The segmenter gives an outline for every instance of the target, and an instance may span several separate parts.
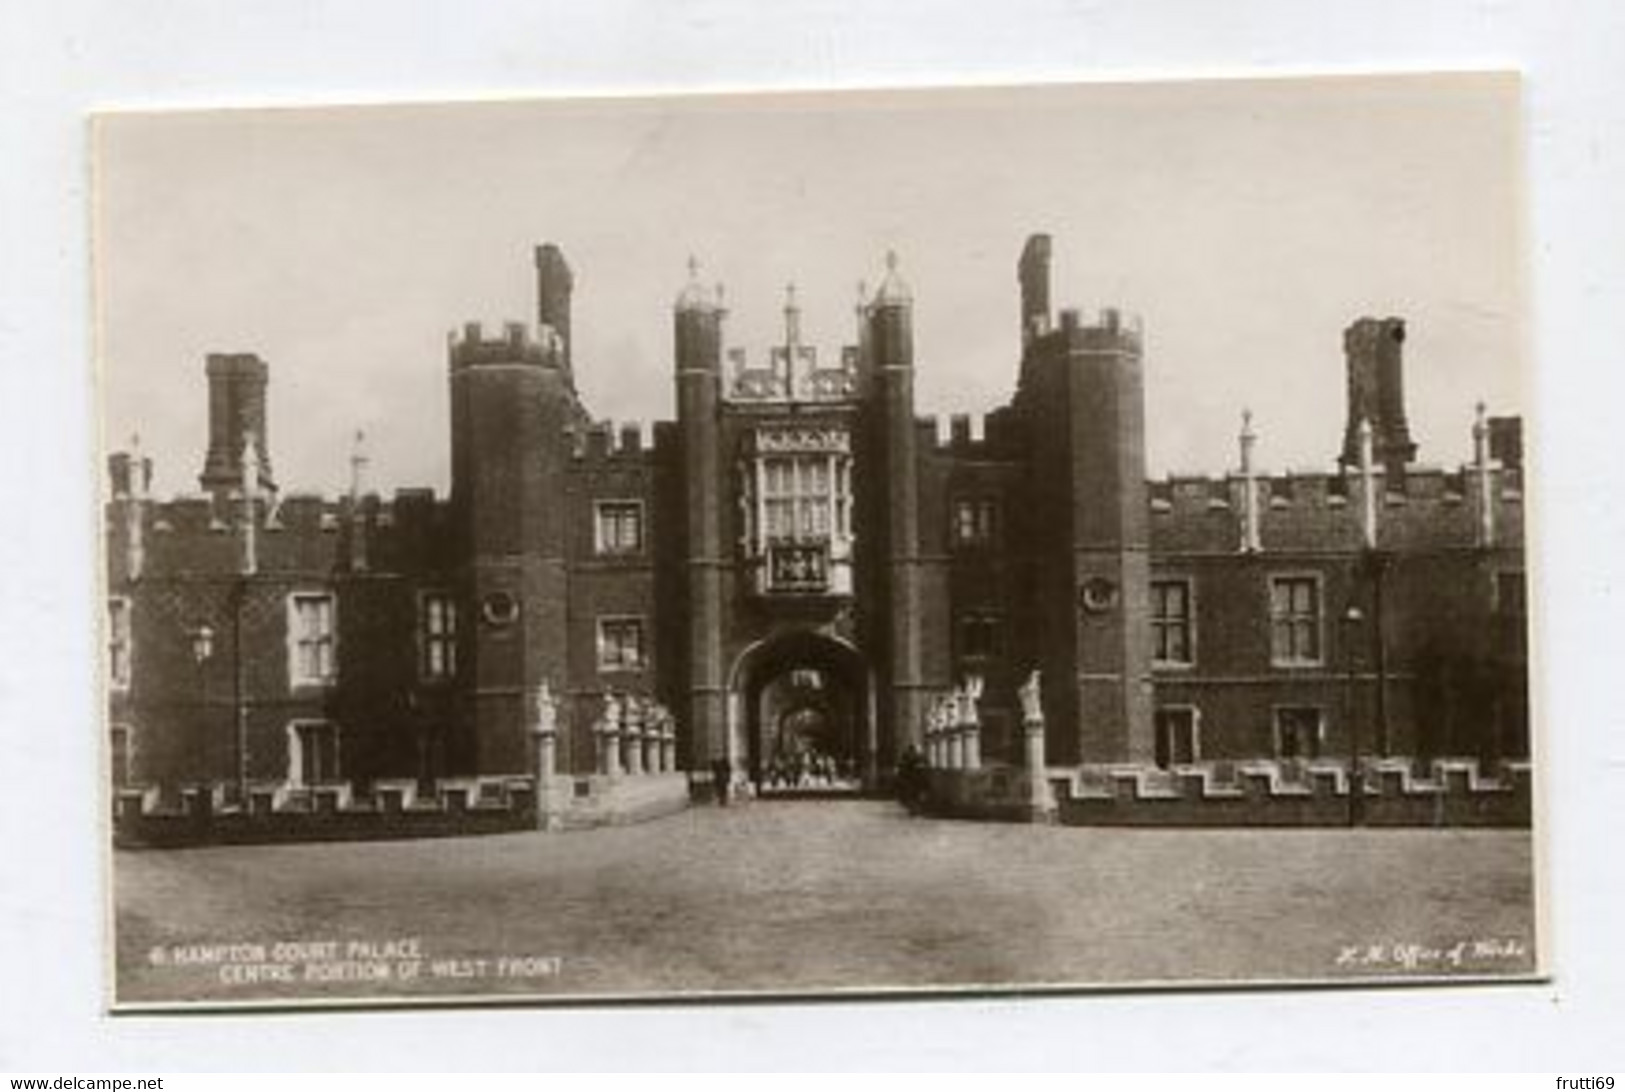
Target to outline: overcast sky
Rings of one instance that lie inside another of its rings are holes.
[[[914,289],[919,411],[985,412],[1009,398],[1018,354],[1016,259],[1029,232],[1053,235],[1055,307],[1117,305],[1144,318],[1151,472],[1220,472],[1233,465],[1240,410],[1253,408],[1266,467],[1330,469],[1342,438],[1342,328],[1362,314],[1406,316],[1409,411],[1422,462],[1453,465],[1469,458],[1473,404],[1482,397],[1494,412],[1525,412],[1519,89],[1510,78],[1453,77],[1079,86],[1032,90],[578,101],[111,115],[96,126],[97,280],[106,436],[114,448],[139,431],[162,493],[194,490],[206,443],[205,353],[252,350],[271,362],[271,454],[283,488],[335,491],[346,481],[350,434],[367,430],[376,487],[448,483],[446,332],[467,320],[534,319],[533,245],[556,241],[576,271],[574,358],[580,387],[594,415],[626,421],[672,416],[671,307],[691,252],[728,291],[730,340],[759,361],[781,333],[784,284],[797,283],[805,336],[827,360],[853,339],[857,281],[878,282],[890,247]]]

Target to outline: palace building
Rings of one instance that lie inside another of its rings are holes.
[[[731,344],[722,293],[692,275],[672,307],[676,420],[616,430],[596,421],[578,395],[571,321],[572,272],[557,246],[537,248],[538,322],[494,331],[470,324],[449,339],[451,491],[369,492],[359,445],[350,493],[333,499],[286,490],[273,472],[266,362],[251,354],[208,356],[208,443],[195,495],[152,498],[150,462],[134,450],[112,455],[106,519],[108,690],[114,781],[127,785],[348,783],[534,772],[533,696],[544,684],[557,701],[559,773],[601,773],[605,703],[659,702],[676,723],[675,761],[702,795],[718,759],[753,780],[788,755],[819,756],[854,784],[884,786],[941,693],[979,679],[982,762],[1022,764],[1019,685],[1040,670],[1048,764],[1180,765],[1363,754],[1495,761],[1528,756],[1521,425],[1517,417],[1480,417],[1457,468],[1418,466],[1405,412],[1402,319],[1358,318],[1343,333],[1349,413],[1323,473],[1280,475],[1256,466],[1252,423],[1242,422],[1235,466],[1209,477],[1147,480],[1141,328],[1115,309],[1090,317],[1050,306],[1050,238],[1036,235],[1019,255],[1012,398],[982,417],[932,421],[916,415],[915,302],[895,259],[854,310],[854,343],[830,353],[803,341],[794,293],[785,301],[782,343],[760,351]]]

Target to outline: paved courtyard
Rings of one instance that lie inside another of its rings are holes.
[[[678,991],[828,991],[870,986],[905,988],[1305,979],[1369,976],[1528,974],[1534,967],[1531,840],[1527,832],[1398,830],[1172,831],[1045,828],[910,818],[889,801],[766,801],[729,809],[701,808],[652,824],[560,835],[522,834],[435,841],[120,852],[115,859],[120,1003],[410,996],[644,994]]]

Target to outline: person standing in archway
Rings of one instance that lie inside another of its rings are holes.
[[[719,806],[728,807],[731,776],[731,765],[726,757],[718,757],[711,762],[711,772],[716,800]]]
[[[899,800],[911,814],[918,814],[923,808],[927,791],[925,764],[922,754],[913,743],[908,743],[898,760],[896,782]]]

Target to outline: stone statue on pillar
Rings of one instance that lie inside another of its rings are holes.
[[[533,716],[531,729],[536,741],[536,804],[538,829],[552,829],[553,819],[552,784],[556,775],[557,761],[556,757],[558,704],[545,678],[535,691],[532,707]]]
[[[623,766],[629,774],[640,775],[644,772],[643,753],[643,728],[644,718],[641,700],[635,695],[628,695],[623,706],[621,730],[623,744],[625,749]]]
[[[552,693],[548,682],[544,679],[536,690],[533,705],[533,722],[532,731],[538,735],[554,735],[557,730],[558,701]]]
[[[983,691],[983,679],[978,675],[970,675],[963,686],[963,713],[960,725],[963,735],[960,751],[961,766],[969,771],[980,768],[981,762],[979,701]]]
[[[976,725],[980,724],[979,701],[983,693],[984,683],[981,676],[973,674],[967,677],[962,689],[962,708],[961,723]]]
[[[622,769],[620,749],[621,703],[613,691],[606,691],[598,732],[601,773],[612,776],[619,775]]]
[[[1044,713],[1042,709],[1040,672],[1035,668],[1018,691],[1023,713],[1028,789],[1028,804],[1035,818],[1042,820],[1053,820],[1056,809],[1054,795],[1048,780]]]
[[[1018,694],[1022,707],[1024,723],[1037,722],[1041,725],[1044,718],[1041,699],[1041,674],[1038,669],[1034,669],[1019,689]]]

